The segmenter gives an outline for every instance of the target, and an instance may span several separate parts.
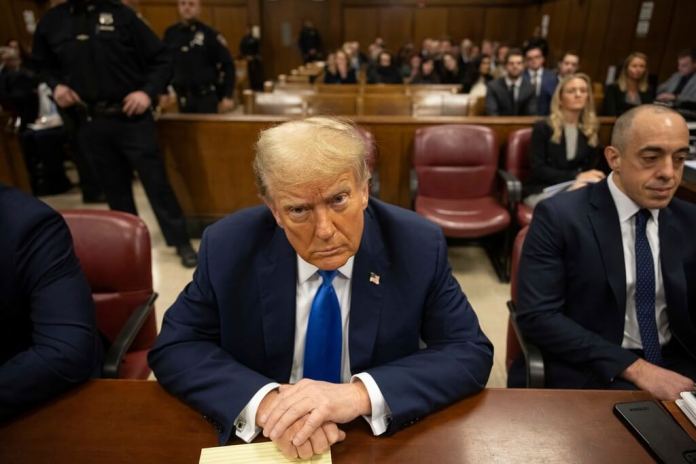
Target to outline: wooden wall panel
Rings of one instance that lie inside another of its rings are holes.
[[[635,37],[635,31],[641,0],[623,0],[619,1],[613,0],[609,20],[603,43],[601,57],[599,63],[599,76],[603,76],[609,66],[616,65],[620,65],[628,54],[633,50],[632,44]]]
[[[448,9],[443,7],[434,7],[432,8],[419,8],[415,9],[413,19],[413,42],[419,48],[424,38],[440,38],[448,33]]]
[[[519,12],[517,8],[505,7],[494,7],[485,9],[484,30],[484,38],[496,41],[501,41],[509,43],[515,43],[518,41],[519,29]]]
[[[347,7],[343,9],[343,37],[347,40],[357,40],[361,46],[361,51],[367,53],[367,47],[375,38],[379,33],[379,15],[370,7]]]
[[[165,30],[179,20],[179,17],[176,4],[147,4],[142,2],[139,8],[139,10],[150,26],[158,36],[163,37]]]
[[[478,44],[484,37],[484,27],[485,7],[459,7],[453,6],[448,9],[448,26],[447,30],[449,34],[457,44],[464,38],[468,38]]]
[[[379,34],[385,42],[387,49],[395,54],[403,44],[413,40],[413,8],[407,7],[383,7],[379,9]]]
[[[595,80],[604,81],[606,69],[600,69],[600,53],[604,45],[605,33],[609,20],[609,16],[611,4],[606,0],[589,0],[588,9],[589,9],[586,33],[584,41],[579,48],[580,58],[580,68]]]
[[[239,44],[246,31],[246,27],[248,20],[246,6],[220,6],[214,8],[212,17],[211,26],[217,30],[224,37],[233,56],[237,56],[239,49]]]
[[[19,24],[15,18],[13,8],[13,3],[5,1],[0,1],[0,44],[4,46],[10,39],[15,39],[19,37],[18,24]]]

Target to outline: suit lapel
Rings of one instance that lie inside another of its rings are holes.
[[[608,180],[604,180],[594,186],[590,194],[590,202],[592,209],[588,215],[593,228],[594,237],[598,244],[607,278],[614,295],[618,310],[625,313],[626,298],[625,265],[620,225],[617,211],[607,184]]]
[[[265,350],[269,376],[280,381],[287,382],[290,377],[294,350],[287,348],[294,346],[295,326],[297,269],[296,253],[289,243],[282,229],[277,227],[263,262],[259,268],[258,275],[262,310]]]
[[[389,284],[390,277],[388,273],[389,264],[383,247],[383,243],[379,226],[373,216],[372,210],[368,207],[365,214],[365,225],[360,247],[356,255],[351,283],[351,306],[349,320],[349,344],[351,372],[361,372],[370,366],[375,342],[377,335],[383,302],[383,296],[385,289]]]

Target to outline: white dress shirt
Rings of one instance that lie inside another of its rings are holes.
[[[540,68],[537,70],[528,70],[530,76],[530,80],[531,84],[535,87],[535,95],[539,97],[543,71],[544,68]]]
[[[519,99],[519,92],[520,86],[522,82],[522,76],[518,77],[515,81],[506,76],[505,79],[506,85],[508,89],[509,89],[512,84],[514,86],[513,91],[514,96],[514,100],[516,103]]]
[[[628,349],[643,349],[637,317],[635,302],[636,269],[635,256],[635,215],[641,208],[614,184],[613,172],[608,176],[608,186],[612,197],[617,209],[621,230],[626,279],[626,300],[624,334],[622,347]],[[658,221],[659,209],[650,209],[651,216],[648,220],[646,227],[646,233],[653,257],[655,272],[655,281],[656,287],[655,302],[656,320],[660,345],[663,346],[670,341],[671,335],[666,308],[666,302],[660,262],[660,247],[658,229],[659,225]]]
[[[332,282],[340,305],[343,337],[341,363],[341,379],[343,383],[353,382],[359,379],[366,387],[371,403],[371,415],[363,416],[370,426],[375,436],[385,432],[388,426],[391,412],[378,386],[371,375],[363,372],[351,376],[349,352],[349,320],[351,296],[351,281],[353,269],[354,257],[351,257],[344,266],[340,267]],[[307,327],[313,299],[322,282],[322,278],[318,273],[318,268],[297,256],[298,270],[298,279],[296,289],[296,310],[295,333],[293,361],[289,383],[294,384],[303,378],[303,364]],[[262,387],[247,404],[235,421],[236,435],[246,442],[252,441],[260,431],[255,422],[258,407],[265,396],[280,385],[273,382]]]

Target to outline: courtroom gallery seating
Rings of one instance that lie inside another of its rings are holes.
[[[456,238],[476,239],[497,235],[503,237],[503,246],[486,247],[500,279],[505,281],[508,276],[507,267],[510,237],[511,214],[514,210],[514,201],[518,195],[519,183],[511,179],[508,173],[498,169],[498,146],[492,130],[488,127],[475,125],[451,124],[419,128],[415,133],[413,162],[417,180],[417,192],[415,198],[415,211],[440,226],[447,237]]]
[[[514,176],[522,183],[527,180],[531,173],[531,169],[529,155],[529,149],[531,140],[532,128],[525,128],[511,132],[508,139],[506,152],[505,167],[506,171]],[[532,217],[532,208],[521,202],[518,202],[515,216],[516,220],[520,227],[524,227],[530,224]]]
[[[107,346],[102,375],[111,378],[147,379],[150,373],[147,361],[147,354],[157,335],[154,305],[157,294],[153,292],[150,236],[145,223],[136,216],[124,212],[93,210],[67,210],[62,212],[72,235],[76,254],[91,288],[96,308],[97,326]]]
[[[519,329],[516,322],[516,311],[518,272],[519,262],[528,227],[524,227],[518,233],[514,241],[512,251],[510,285],[510,292],[511,298],[507,303],[509,314],[506,342],[506,366],[508,373],[514,361],[522,354],[526,375],[526,386],[530,388],[544,388],[544,367],[542,355],[538,347],[526,341]]]

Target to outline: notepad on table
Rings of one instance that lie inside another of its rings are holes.
[[[273,442],[258,443],[224,446],[202,449],[199,464],[226,464],[230,463],[241,464],[273,464],[305,462],[309,462],[315,464],[331,464],[332,462],[330,451],[307,460],[302,461],[289,459],[284,456],[277,448]]]

